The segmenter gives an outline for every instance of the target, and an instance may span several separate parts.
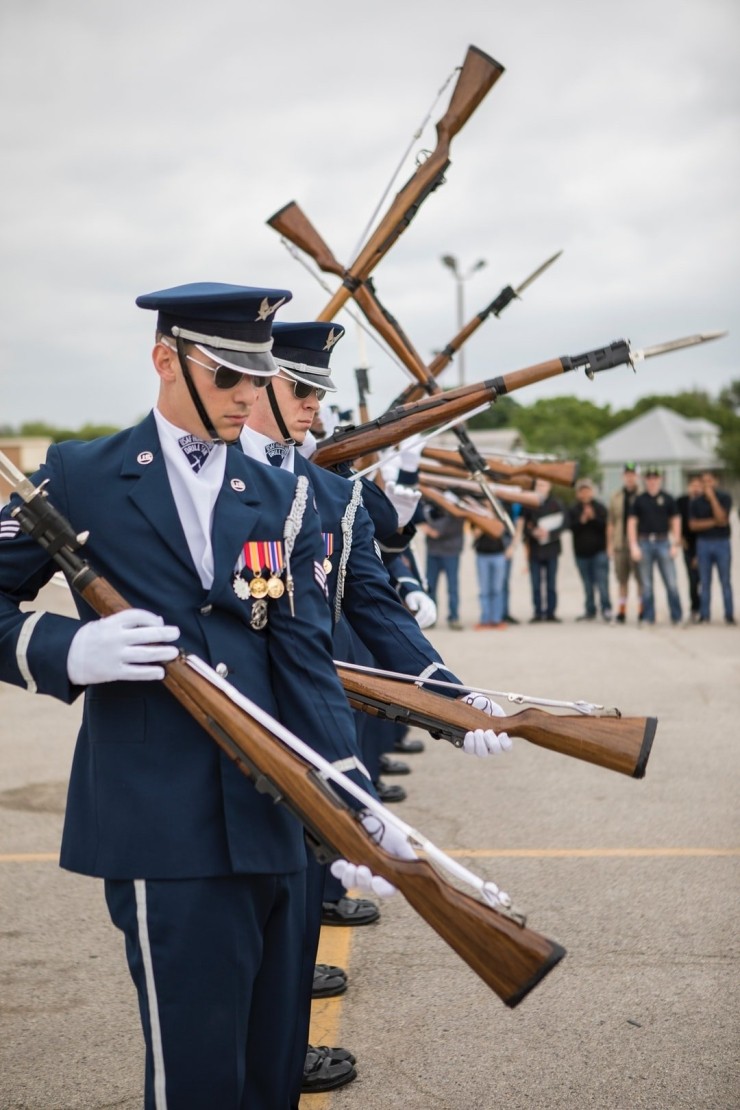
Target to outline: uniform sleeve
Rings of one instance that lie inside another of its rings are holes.
[[[68,680],[66,664],[70,644],[80,626],[78,619],[36,610],[21,610],[20,605],[33,601],[58,568],[53,560],[37,542],[22,531],[11,511],[22,503],[15,497],[0,512],[0,680],[27,689],[31,692],[48,694],[70,704],[81,692],[81,688],[73,686]],[[36,486],[46,479],[50,498],[57,509],[64,514],[63,484],[58,449],[52,446],[46,463],[31,479]]]
[[[318,515],[310,497],[291,557],[291,571],[295,582],[294,600],[295,616],[291,615],[287,593],[271,608],[269,620],[269,649],[275,697],[280,705],[281,719],[292,731],[365,790],[374,795],[375,791],[361,761],[354,722],[344,690],[337,675],[332,653],[332,620],[326,593],[326,576],[322,565],[323,547]],[[358,804],[349,796],[348,800],[355,808]]]
[[[421,677],[457,682],[457,678],[444,665],[442,659],[423,634],[416,621],[402,603],[392,585],[386,569],[374,550],[372,523],[366,511],[360,509],[356,515],[352,539],[352,549],[348,563],[342,608],[347,619],[360,640],[372,653],[380,667]]]

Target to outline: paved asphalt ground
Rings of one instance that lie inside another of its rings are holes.
[[[345,1044],[358,1055],[358,1080],[332,1095],[305,1098],[307,1110],[546,1110],[727,1109],[739,1107],[740,819],[738,815],[740,723],[740,630],[723,625],[717,597],[710,626],[671,628],[659,586],[658,626],[640,631],[632,619],[625,627],[574,623],[581,608],[580,588],[568,551],[561,560],[561,625],[520,625],[503,632],[471,630],[476,617],[474,570],[469,555],[463,566],[464,632],[449,632],[443,623],[429,634],[450,664],[470,681],[489,687],[618,705],[625,714],[658,716],[658,729],[645,780],[635,781],[520,742],[509,756],[479,762],[431,739],[403,782],[410,796],[396,812],[446,850],[511,893],[532,927],[560,941],[569,955],[514,1011],[507,1010],[398,895],[383,904],[380,924],[360,929],[324,929],[322,951],[347,967],[351,982],[346,996],[316,1009],[314,1041]],[[61,872],[56,865],[68,771],[79,710],[0,685],[0,1110],[76,1110],[141,1107],[142,1052],[135,1001],[118,935],[109,924],[99,882]],[[513,612],[525,621],[531,611],[520,563],[514,568]],[[50,586],[41,599],[49,609],[70,604],[63,590]],[[740,607],[740,578],[735,560],[735,594]]]

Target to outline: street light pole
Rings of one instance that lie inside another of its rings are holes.
[[[441,257],[441,263],[451,271],[456,282],[456,298],[457,326],[458,334],[463,328],[465,323],[464,312],[464,282],[476,272],[486,265],[486,259],[480,259],[476,262],[465,272],[461,272],[456,255],[447,254]],[[457,352],[458,361],[458,381],[461,386],[465,384],[465,365],[463,348]]]

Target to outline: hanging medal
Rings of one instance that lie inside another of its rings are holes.
[[[257,631],[261,631],[267,625],[268,610],[267,601],[264,599],[256,599],[253,603],[250,619],[250,624],[251,628]]]
[[[332,566],[331,557],[334,551],[334,537],[333,533],[330,532],[321,534],[324,541],[325,549],[325,556],[323,560],[323,569],[328,576],[332,570]]]

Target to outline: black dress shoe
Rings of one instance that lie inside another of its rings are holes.
[[[543,621],[544,617],[540,615],[536,615],[531,618],[530,617],[529,623],[538,623]]]
[[[405,762],[394,760],[387,754],[381,754],[379,761],[381,772],[386,775],[405,775],[410,773],[410,767]]]
[[[322,902],[321,925],[340,926],[357,926],[366,925],[376,921],[380,916],[380,911],[374,902],[368,899],[355,899],[344,896],[335,902]]]
[[[425,750],[425,745],[421,740],[415,739],[408,739],[404,737],[395,742],[394,747],[394,751],[406,754],[412,754],[419,753]]]
[[[312,998],[320,998],[333,997],[343,994],[347,988],[347,978],[343,969],[327,965],[320,964],[315,966],[313,979]]]
[[[407,797],[406,791],[401,787],[397,785],[388,785],[379,780],[374,785],[380,801],[386,804],[400,802],[404,801]]]
[[[561,623],[561,619],[553,614],[545,617],[546,622],[557,623]]]
[[[309,1050],[322,1054],[328,1054],[334,1061],[346,1061],[353,1065],[356,1063],[356,1058],[350,1051],[341,1047],[319,1046],[309,1046]]]
[[[315,1093],[336,1089],[349,1083],[355,1078],[357,1073],[352,1063],[347,1059],[343,1060],[337,1059],[330,1055],[328,1050],[318,1049],[309,1046],[306,1056],[301,1087],[302,1093]]]

